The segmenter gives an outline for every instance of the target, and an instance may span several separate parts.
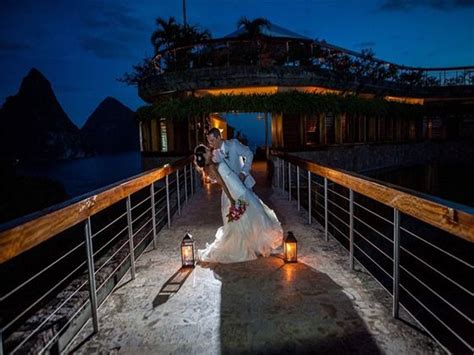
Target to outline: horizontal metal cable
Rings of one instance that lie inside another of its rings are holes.
[[[314,184],[318,186],[322,189],[324,189],[324,185],[319,183],[315,181],[312,181],[312,184]]]
[[[151,222],[153,221],[153,216],[146,222],[136,231],[135,232],[133,235],[134,236],[138,235],[138,232],[139,234],[141,230]]]
[[[435,314],[407,289],[404,287],[402,283],[400,283],[400,288],[401,288],[406,292],[419,304],[428,312],[435,318],[464,344],[472,351],[474,350],[466,341],[453,330],[443,321]]]
[[[343,232],[338,229],[335,225],[328,220],[328,224],[332,226],[335,229],[347,240],[349,240],[349,238],[345,236]]]
[[[94,271],[94,275],[97,275],[102,268],[112,259],[125,247],[129,242],[128,237],[127,240],[103,263],[102,264],[98,269]]]
[[[357,234],[381,253],[391,261],[393,262],[393,258],[387,254],[374,244],[369,240],[366,238],[359,232],[354,228],[354,232]]]
[[[465,261],[452,254],[437,246],[429,242],[410,231],[404,228],[405,227],[400,227],[400,229],[404,231],[423,242],[431,246],[447,255],[460,262],[466,265],[471,268],[474,266]]]
[[[377,279],[371,271],[367,269],[365,265],[354,255],[354,260],[355,260],[363,267],[365,272],[366,272],[372,277],[374,281],[378,284],[391,296],[392,296],[392,290],[388,289],[379,279]]]
[[[374,215],[392,225],[393,225],[393,222],[378,214],[374,212],[360,204],[354,201],[353,204],[361,208]]]
[[[124,213],[105,226],[95,233],[94,232],[91,236],[91,238],[93,238],[109,227],[116,222],[121,218],[122,218],[127,215],[127,212],[124,212]]]
[[[361,219],[354,215],[353,217],[358,221],[363,224],[370,229],[375,232],[379,235],[384,238],[389,242],[393,244],[393,241],[386,236],[382,233],[373,227],[369,225],[369,224],[365,222]]]
[[[75,318],[84,308],[86,306],[90,303],[86,300],[76,311],[63,326],[54,336],[41,350],[41,351],[38,353],[43,354],[46,349],[51,345],[62,332],[70,323],[70,322],[74,320]]]
[[[159,193],[166,189],[166,185],[160,188],[154,192],[155,196]]]
[[[348,201],[349,201],[349,198],[329,188],[327,190],[330,192],[335,194]]]
[[[54,290],[61,284],[70,277],[82,267],[86,264],[86,260],[77,267],[65,277],[55,285],[52,287],[44,294],[33,303],[16,317],[7,324],[1,331],[2,333],[7,329],[19,319],[28,312]]]
[[[152,229],[136,244],[138,245],[134,246],[134,251],[136,251],[139,246],[150,234],[151,233],[153,232],[153,229]]]
[[[101,248],[94,252],[94,256],[98,255],[101,251],[113,241],[122,233],[128,229],[128,225],[127,224],[124,228],[113,237],[106,242]]]
[[[429,267],[429,268],[445,278],[447,280],[451,282],[455,285],[460,288],[471,296],[474,296],[474,292],[472,292],[467,289],[466,288],[450,278],[443,273],[432,266],[425,261],[414,254],[402,246],[400,246],[401,250],[402,250],[413,257],[417,260],[421,262],[425,265]]]
[[[139,203],[135,205],[131,208],[132,211],[139,206],[151,198],[151,195],[149,196],[143,200]]]
[[[40,275],[49,269],[68,256],[75,251],[80,247],[84,245],[85,242],[82,242],[68,252],[52,263],[28,279],[0,298],[0,302],[4,301],[4,300],[27,284]]]
[[[382,267],[366,253],[354,242],[353,245],[368,258],[381,270],[391,279],[393,280],[393,279],[392,275],[391,275]]]
[[[347,227],[350,228],[349,224],[348,224],[338,216],[328,209],[328,214],[332,215],[334,217]]]
[[[450,306],[453,309],[458,312],[458,313],[472,324],[474,324],[474,321],[471,319],[448,301],[445,299],[434,290],[430,287],[424,282],[417,277],[407,269],[404,266],[400,265],[400,268],[404,270],[407,273],[413,278],[429,290],[440,299]]]
[[[141,218],[152,209],[152,206],[151,206],[148,208],[142,213],[137,217],[131,221],[132,225],[134,223]]]
[[[328,198],[328,202],[329,202],[336,207],[337,207],[344,212],[348,214],[350,214],[350,212],[344,209],[344,208],[332,201]]]
[[[324,216],[322,215],[320,214],[322,213],[318,213],[320,212],[316,209],[313,209],[313,213],[314,212],[318,215],[324,220]]]
[[[34,335],[35,335],[37,331],[53,317],[57,312],[60,309],[74,296],[75,296],[80,289],[86,285],[88,281],[85,281],[70,295],[44,320],[40,323],[40,325],[35,328],[25,339],[23,339],[21,343],[17,345],[15,349],[11,352],[13,353],[24,344]]]
[[[105,285],[112,276],[115,276],[115,274],[117,271],[124,263],[125,262],[129,260],[130,253],[127,253],[124,258],[119,264],[109,275],[97,289],[96,292],[98,293],[101,288]]]
[[[159,212],[160,212],[166,208],[167,206],[166,205],[164,206],[159,209],[155,210],[155,215],[159,214]],[[155,206],[156,208],[156,205]]]
[[[164,201],[164,200],[166,197],[166,195],[164,196],[158,200],[156,201],[155,202],[155,206],[159,204]]]

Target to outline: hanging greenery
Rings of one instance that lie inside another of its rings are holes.
[[[392,102],[381,99],[364,99],[353,95],[347,96],[331,94],[314,94],[294,91],[282,93],[245,95],[222,95],[214,96],[173,98],[142,107],[137,110],[138,119],[143,120],[159,117],[163,117],[175,119],[181,119],[209,114],[215,112],[268,112],[307,115],[324,112],[345,113],[353,115],[382,116],[405,118],[417,118],[423,114],[423,106]]]

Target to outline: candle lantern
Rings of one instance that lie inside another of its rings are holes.
[[[297,262],[297,241],[293,233],[294,232],[289,231],[286,238],[285,237],[284,246],[284,259],[286,263],[293,263]]]
[[[194,254],[194,241],[191,234],[187,233],[186,234],[182,241],[181,246],[181,252],[182,266],[185,267],[194,267],[195,263]]]

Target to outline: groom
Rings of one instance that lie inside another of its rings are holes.
[[[221,136],[219,128],[211,128],[207,135],[207,139],[210,146],[214,148],[213,155],[213,161],[218,164],[224,160],[228,165],[232,171],[236,173],[247,188],[251,189],[255,185],[255,181],[250,172],[253,159],[253,154],[248,147],[240,143],[237,139],[223,140]]]

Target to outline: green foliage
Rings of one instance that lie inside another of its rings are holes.
[[[318,95],[295,91],[291,92],[261,95],[227,95],[196,97],[173,98],[151,105],[144,106],[138,109],[137,113],[140,120],[145,120],[158,117],[165,117],[175,119],[184,119],[188,117],[207,115],[214,112],[268,112],[306,115],[324,112],[356,114],[371,116],[382,116],[411,118],[420,117],[423,112],[423,106],[390,102],[380,99],[363,99],[356,96],[328,95]]]

